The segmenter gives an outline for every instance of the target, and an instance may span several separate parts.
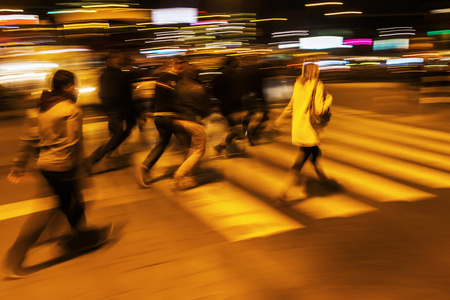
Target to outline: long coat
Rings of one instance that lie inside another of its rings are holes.
[[[302,84],[300,80],[297,79],[294,87],[293,94],[289,103],[285,108],[275,124],[277,126],[285,116],[292,113],[292,144],[303,147],[311,147],[319,144],[319,135],[317,130],[313,128],[310,122],[310,113],[308,108],[316,81],[314,80],[309,80]],[[325,99],[323,98],[325,92],[323,83],[319,80],[317,84],[314,102],[316,113],[320,113],[326,110],[331,105],[333,97],[330,94],[326,93]]]

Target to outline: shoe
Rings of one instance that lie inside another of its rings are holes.
[[[221,155],[219,154],[223,151],[222,150],[226,149],[224,148],[226,147],[220,144],[216,144],[212,147],[217,151],[217,155]]]
[[[250,146],[254,146],[255,145],[253,140],[253,136],[252,132],[246,131],[245,134],[247,136],[248,142]]]
[[[190,176],[185,176],[185,177],[173,180],[171,188],[172,190],[177,191],[185,190],[193,188],[197,186],[197,182]]]
[[[10,280],[21,279],[29,276],[31,274],[26,272],[21,268],[15,268],[13,269],[9,269],[4,272],[5,274],[5,279]]]
[[[150,187],[151,178],[149,173],[149,169],[143,165],[139,165],[136,171],[136,178],[137,182],[140,186],[145,188]]]
[[[288,206],[289,202],[284,198],[286,197],[279,196],[274,199],[277,205],[281,207],[283,207]]]
[[[68,251],[77,253],[91,250],[95,250],[105,244],[109,239],[112,233],[114,227],[114,223],[110,224],[100,228],[93,228],[80,231],[71,239],[65,243],[61,245]]]

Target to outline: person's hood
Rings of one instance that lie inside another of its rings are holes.
[[[46,111],[58,103],[67,100],[71,99],[70,95],[67,94],[63,92],[59,92],[43,90],[42,94],[38,103],[38,107],[41,112]]]

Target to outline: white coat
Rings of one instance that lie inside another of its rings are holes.
[[[287,115],[292,113],[292,144],[303,147],[311,147],[319,144],[319,135],[317,130],[313,128],[310,122],[310,115],[308,107],[316,81],[314,80],[309,80],[302,84],[298,77],[295,83],[293,94],[289,103],[285,108],[273,126],[278,127],[282,119]],[[323,101],[324,89],[323,83],[319,80],[317,84],[314,102],[316,113],[321,113],[327,109],[332,104],[332,96],[328,93]]]

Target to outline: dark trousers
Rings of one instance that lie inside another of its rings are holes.
[[[299,149],[299,153],[291,169],[296,170],[294,171],[300,172],[303,166],[309,158],[315,167],[317,158],[321,155],[321,151],[319,147],[317,146],[313,146],[311,147],[300,147]]]
[[[105,142],[94,151],[89,157],[90,162],[94,164],[101,160],[106,154],[110,153],[116,149],[120,144],[122,144],[129,135],[136,124],[136,118],[132,115],[125,115],[118,109],[108,109],[106,112],[109,119],[108,123],[108,127],[111,136],[109,140]],[[124,126],[124,121],[125,123],[125,129]]]
[[[173,118],[168,117],[156,116],[154,119],[155,126],[159,134],[159,140],[158,142],[145,159],[142,164],[150,170],[159,159],[169,144],[172,135],[175,135],[179,142],[184,148],[188,148],[190,144],[190,136],[186,131],[181,125],[176,123]]]
[[[81,191],[79,179],[76,170],[75,169],[65,172],[56,172],[40,170],[57,196],[59,206],[58,208],[64,213],[72,228],[76,231],[82,230],[86,227],[85,208]],[[17,239],[7,253],[6,258],[6,266],[12,269],[20,268],[25,260],[26,254],[30,248],[34,245],[48,224],[56,210],[53,209],[35,213],[29,216],[22,227]]]

